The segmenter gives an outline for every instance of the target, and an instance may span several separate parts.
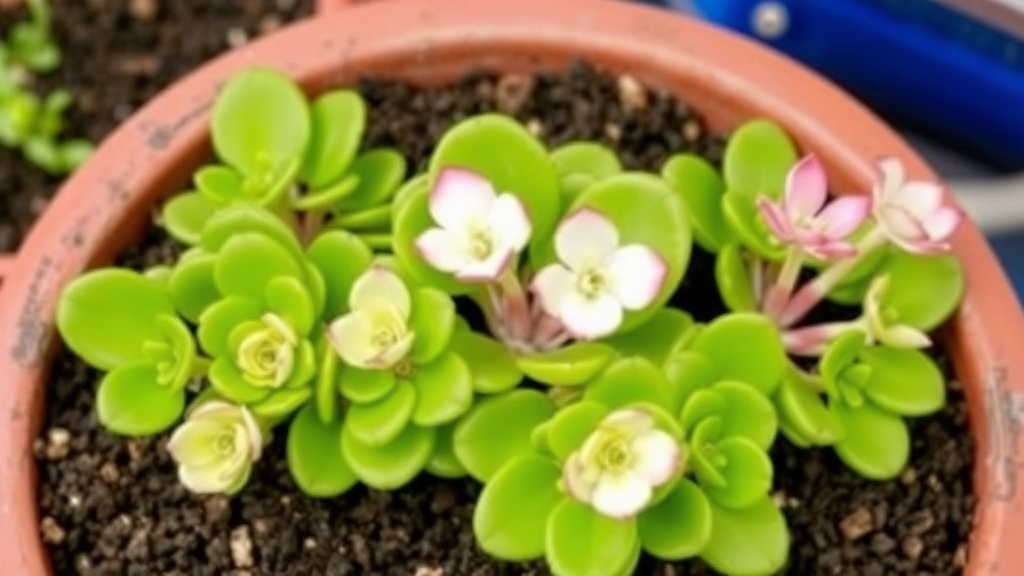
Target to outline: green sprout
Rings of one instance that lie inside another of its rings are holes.
[[[883,161],[872,198],[829,199],[825,168],[812,154],[802,157],[781,127],[761,119],[740,126],[729,140],[721,172],[696,156],[673,155],[658,174],[624,170],[614,151],[584,140],[550,150],[511,117],[488,113],[457,122],[438,142],[426,172],[406,178],[407,161],[393,149],[364,147],[367,106],[353,90],[333,89],[310,100],[292,80],[275,71],[253,68],[227,81],[214,103],[211,124],[215,161],[195,170],[192,189],[165,203],[159,221],[186,249],[176,261],[144,272],[106,267],[74,279],[61,295],[56,324],[69,348],[101,372],[97,398],[98,419],[113,433],[134,437],[170,432],[169,448],[184,486],[195,493],[238,493],[276,430],[287,434],[287,465],[299,488],[310,497],[335,497],[361,483],[379,490],[397,490],[423,472],[446,478],[467,477],[483,484],[472,527],[481,548],[502,561],[544,560],[561,576],[615,576],[633,573],[642,553],[670,561],[698,558],[725,575],[771,575],[786,566],[789,540],[785,518],[770,495],[774,471],[769,452],[780,433],[802,448],[831,446],[850,467],[868,478],[891,479],[906,466],[910,442],[904,418],[931,414],[946,401],[942,372],[924,352],[933,331],[954,311],[964,289],[961,266],[944,250],[960,215],[945,206],[936,185],[906,180],[898,163]],[[693,244],[716,255],[715,282],[730,312],[703,322],[669,303],[686,275]],[[853,319],[807,326],[805,316],[824,299],[860,307]],[[798,286],[805,267],[818,274]]]

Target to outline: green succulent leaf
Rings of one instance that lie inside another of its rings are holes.
[[[719,485],[717,477],[710,482],[704,480],[701,467],[696,469],[697,477],[704,491],[711,500],[722,507],[738,510],[751,506],[764,497],[771,488],[773,467],[768,455],[758,446],[746,438],[735,436],[719,440],[715,445],[715,463],[724,485]]]
[[[347,433],[364,445],[369,446],[379,446],[388,444],[401,434],[411,419],[418,401],[416,386],[400,379],[394,389],[382,398],[372,403],[353,403],[348,409],[344,426]]]
[[[264,400],[248,406],[254,415],[267,421],[277,422],[283,419],[307,403],[313,394],[313,390],[307,387],[288,389],[282,389],[272,393]]]
[[[270,312],[274,313],[282,319],[299,335],[305,336],[312,330],[319,316],[320,310],[314,309],[314,303],[311,296],[301,282],[295,278],[287,276],[277,276],[269,280],[265,286],[264,300]]]
[[[692,394],[708,387],[719,380],[719,371],[707,357],[697,352],[690,351],[676,352],[664,363],[663,370],[669,383],[669,387],[673,400],[671,413],[675,414],[679,412]]]
[[[830,394],[835,394],[837,384],[842,373],[856,362],[861,352],[866,346],[864,335],[859,331],[853,330],[841,334],[834,339],[825,350],[820,362],[820,372],[825,385]]]
[[[102,378],[97,391],[97,412],[100,423],[111,432],[127,436],[147,436],[159,433],[169,428],[181,417],[185,406],[185,392],[183,388],[175,388],[159,384],[157,368],[150,363],[136,362],[117,367]]]
[[[342,430],[341,421],[331,421],[326,423],[318,416],[316,407],[310,403],[298,413],[289,426],[286,451],[289,470],[299,488],[307,495],[320,498],[334,497],[343,494],[359,481],[342,455],[340,445]]]
[[[247,381],[234,362],[233,357],[223,356],[214,359],[207,375],[214,389],[224,398],[241,404],[253,404],[263,401],[271,394],[272,390],[268,388],[255,386]]]
[[[456,423],[452,422],[436,428],[436,437],[433,452],[425,468],[430,473],[441,478],[458,478],[466,476],[468,472],[458,459],[454,449],[454,435]]]
[[[290,204],[293,210],[300,211],[311,211],[316,210],[325,211],[336,205],[340,200],[353,193],[358,188],[359,180],[357,176],[350,174],[324,188],[309,191],[302,196],[292,199]]]
[[[670,184],[683,199],[687,207],[695,241],[707,251],[717,252],[734,240],[734,234],[725,220],[722,208],[722,197],[725,191],[725,185],[717,170],[701,157],[691,154],[677,154],[668,159],[661,171],[662,177]]]
[[[737,243],[729,243],[722,247],[716,258],[715,265],[715,278],[719,293],[723,301],[732,312],[755,312],[759,310],[748,265],[743,255],[743,248]]]
[[[231,354],[228,344],[230,334],[236,327],[245,322],[257,319],[263,313],[263,308],[257,301],[239,296],[231,296],[218,301],[207,307],[200,316],[197,334],[201,347],[210,355],[214,357],[222,357]]]
[[[545,438],[552,455],[563,463],[571,453],[579,449],[590,434],[595,431],[598,425],[611,410],[598,402],[582,401],[561,409],[546,425]]]
[[[398,151],[388,148],[376,148],[364,152],[357,157],[349,168],[349,173],[358,177],[359,183],[356,189],[338,201],[335,207],[343,213],[360,211],[386,204],[389,199],[401,186],[407,170],[406,159]]]
[[[180,260],[169,277],[167,285],[167,290],[175,306],[184,318],[194,323],[198,322],[199,318],[206,309],[220,298],[220,294],[214,281],[214,269],[217,259],[216,255],[204,254],[185,260]]]
[[[552,151],[550,157],[558,174],[564,205],[570,205],[586,187],[594,183],[622,172],[622,167],[615,152],[600,144],[589,141],[577,141],[565,144]]]
[[[230,167],[218,164],[204,166],[197,170],[193,177],[193,183],[201,196],[214,205],[222,205],[244,200],[246,193],[244,189],[244,178],[238,171]]]
[[[762,450],[767,450],[773,443],[777,430],[777,419],[774,407],[766,397],[754,388],[742,382],[734,381],[720,381],[708,389],[698,390],[690,396],[683,408],[680,419],[683,429],[690,430],[701,420],[711,415],[722,419],[722,437],[742,437],[752,442]]]
[[[532,453],[531,433],[535,427],[549,419],[557,411],[554,402],[544,394],[535,390],[520,389],[483,399],[459,420],[454,437],[454,450],[459,460],[471,475],[479,481],[489,482],[500,467],[518,455]]]
[[[753,199],[762,194],[778,199],[784,191],[786,179],[789,171],[796,163],[798,158],[796,148],[784,130],[772,121],[763,118],[746,122],[731,134],[723,155],[722,170],[727,188]]]
[[[208,253],[219,253],[226,244],[241,234],[254,233],[268,238],[286,251],[296,262],[301,262],[305,257],[303,249],[299,243],[295,233],[280,217],[265,209],[255,206],[242,204],[227,207],[219,211],[212,217],[203,230],[200,246]]]
[[[412,293],[412,311],[410,321],[410,326],[416,335],[411,354],[412,359],[418,364],[430,363],[439,357],[449,345],[454,327],[456,314],[454,303],[447,294],[432,288],[417,288]]]
[[[785,247],[772,237],[756,205],[754,198],[741,192],[731,190],[722,197],[722,210],[730,227],[741,244],[761,258],[773,261],[782,260],[785,254]]]
[[[965,287],[965,281],[961,264],[953,255],[922,256],[894,250],[886,259],[878,273],[889,275],[889,283],[881,298],[881,309],[895,311],[898,321],[926,331],[934,330],[952,314],[962,299]]]
[[[478,393],[489,394],[504,392],[513,388],[521,381],[523,376],[518,367],[516,358],[510,350],[496,341],[484,335],[466,330],[454,329],[449,344],[449,351],[459,355],[467,364],[471,373],[473,389]]]
[[[460,356],[447,351],[428,364],[417,366],[413,381],[416,392],[416,405],[412,415],[412,421],[419,426],[438,426],[452,421],[467,411],[472,403],[473,399],[472,377],[468,366]]]
[[[277,171],[287,164],[302,159],[310,139],[311,128],[310,115],[305,96],[292,80],[280,73],[266,69],[250,69],[236,75],[224,85],[214,104],[211,123],[214,148],[218,156],[228,164],[247,175],[264,173],[269,169]]]
[[[137,272],[122,269],[110,268],[90,272],[75,279],[66,286],[61,295],[56,316],[57,326],[65,342],[75,353],[92,366],[104,370],[110,370],[122,365],[136,362],[143,358],[143,346],[148,341],[162,341],[163,335],[156,319],[163,315],[175,315],[174,307],[168,293],[157,284]]]
[[[844,431],[832,411],[827,407],[822,396],[813,389],[796,374],[789,374],[784,379],[774,395],[781,429],[797,436],[797,440],[809,445],[830,445],[842,438]]]
[[[780,335],[772,322],[762,315],[750,313],[735,313],[720,317],[709,324],[697,335],[690,346],[690,350],[704,354],[720,371],[719,377],[724,380],[736,380],[750,384],[766,395],[770,395],[780,382],[788,365],[788,361]]]
[[[586,386],[583,399],[600,403],[612,409],[639,403],[650,403],[666,411],[671,410],[674,403],[668,382],[663,372],[648,361],[639,357],[631,357],[618,360],[610,366],[596,379]]]
[[[886,480],[897,477],[908,463],[910,446],[909,435],[906,425],[900,417],[865,402],[855,409],[841,402],[832,404],[832,411],[847,434],[835,444],[836,453],[851,468],[866,478],[877,480]]]
[[[174,239],[189,245],[195,245],[199,243],[203,230],[210,219],[218,210],[220,206],[201,194],[194,192],[188,192],[174,196],[164,206],[161,213],[161,220],[165,228]]]
[[[338,411],[338,378],[341,370],[340,359],[325,338],[321,338],[318,343],[318,364],[313,385],[314,391],[314,401],[318,415],[323,425],[331,424],[335,419]]]
[[[332,226],[337,226],[344,229],[369,232],[390,230],[393,207],[389,204],[384,204],[380,206],[363,210],[340,215],[332,222]]]
[[[637,543],[637,523],[633,521],[621,521],[602,515],[586,504],[567,498],[558,503],[552,511],[547,525],[545,558],[553,573],[580,576],[616,576],[632,568],[636,560],[633,553]]]
[[[701,553],[701,558],[715,570],[733,576],[762,576],[778,572],[785,564],[788,556],[789,538],[784,516],[769,497],[764,497],[753,505],[741,510],[730,509],[711,503],[711,513],[712,533],[709,541]]]
[[[594,342],[576,342],[565,347],[551,351],[524,355],[517,358],[516,363],[519,369],[527,376],[539,382],[556,386],[569,386],[580,385],[596,377],[616,356],[615,349],[605,344]]]
[[[214,278],[217,286],[222,294],[243,296],[258,301],[263,301],[265,288],[270,281],[281,276],[303,279],[303,271],[299,264],[286,249],[269,237],[254,233],[242,233],[227,241],[220,250],[214,271]]]
[[[887,411],[904,416],[924,416],[940,410],[945,403],[945,379],[933,360],[920,351],[911,349],[899,349],[880,346],[873,346],[862,349],[859,360],[872,368],[869,376],[861,387],[866,396],[875,404]]]
[[[602,341],[614,348],[621,356],[641,356],[658,366],[662,366],[670,356],[684,345],[686,339],[692,334],[690,329],[694,326],[693,318],[684,311],[674,308],[663,308],[657,312],[646,322],[635,329],[625,333],[618,333]]]
[[[566,500],[557,487],[561,474],[554,460],[531,453],[524,453],[505,463],[485,485],[474,512],[473,529],[480,547],[492,557],[509,561],[523,561],[535,559],[544,555],[546,535],[549,518],[558,504]]]
[[[397,382],[394,372],[390,370],[369,370],[348,366],[340,367],[340,374],[338,380],[340,393],[347,399],[356,403],[374,403],[393,391]]]
[[[307,253],[309,260],[322,276],[325,282],[326,294],[323,316],[329,321],[341,316],[349,310],[348,300],[353,284],[370,266],[373,260],[373,254],[369,247],[353,234],[343,231],[328,231],[319,235],[309,247]]]
[[[341,436],[341,448],[343,457],[357,477],[366,485],[379,490],[394,490],[411,481],[426,465],[433,453],[435,441],[435,430],[413,426],[408,426],[392,441],[384,445],[370,445],[362,442],[352,434],[352,428],[343,425]]]
[[[689,480],[683,479],[676,483],[667,496],[656,505],[642,512],[638,518],[638,534],[643,547],[649,553],[664,560],[681,560],[695,556],[701,552],[709,541],[712,533],[712,517],[711,506],[702,489]]]
[[[325,94],[316,99],[309,108],[311,122],[308,147],[305,151],[305,157],[299,174],[301,179],[313,189],[324,187],[341,178],[358,151],[366,123],[366,104],[357,92],[348,90],[336,90]]]

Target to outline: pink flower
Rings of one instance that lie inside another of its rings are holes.
[[[873,212],[882,230],[891,241],[908,252],[920,254],[933,254],[947,251],[949,247],[948,240],[964,217],[958,209],[943,204],[943,189],[938,184],[924,181],[906,181],[903,166],[898,159],[890,157],[880,160],[877,165],[880,177],[873,188],[874,205]]]
[[[498,194],[490,182],[478,173],[465,169],[452,167],[441,170],[429,198],[429,213],[439,226],[428,229],[415,240],[415,246],[424,260],[436,269],[454,274],[459,280],[470,282],[493,282],[505,272],[516,254],[526,246],[532,231],[532,225],[522,201],[515,194],[506,193]]]
[[[758,199],[758,205],[762,215],[773,235],[786,244],[798,247],[812,256],[825,260],[850,257],[856,254],[856,248],[845,240],[864,220],[869,212],[870,202],[868,198],[855,196],[836,199],[827,206],[827,179],[823,167],[814,155],[806,155],[788,174],[783,202],[778,204],[763,196]]]

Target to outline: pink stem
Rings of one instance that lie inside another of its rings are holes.
[[[798,247],[792,246],[788,250],[783,264],[774,284],[768,288],[762,308],[764,314],[773,319],[777,319],[788,302],[799,276],[800,269],[804,258],[803,253]]]
[[[517,340],[524,340],[529,338],[532,325],[530,304],[527,299],[526,294],[514,272],[514,266],[510,266],[499,279],[498,286],[501,313],[509,334],[513,338]]]
[[[851,330],[864,330],[865,321],[861,319],[851,321],[823,324],[805,327],[787,331],[782,334],[783,342],[787,351],[791,355],[813,357],[822,355],[831,341],[841,334]]]

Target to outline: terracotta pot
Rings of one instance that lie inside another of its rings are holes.
[[[88,267],[102,264],[133,243],[150,223],[154,204],[179,189],[209,152],[207,115],[219,82],[253,63],[283,68],[313,93],[366,74],[397,76],[424,83],[445,82],[481,66],[510,72],[562,67],[578,56],[612,71],[628,71],[645,83],[672,91],[697,106],[715,128],[727,127],[755,116],[770,116],[783,124],[805,149],[816,151],[824,159],[839,190],[866,190],[872,174],[871,160],[882,153],[900,155],[914,176],[931,178],[935,175],[892,130],[833,86],[799,66],[745,40],[692,21],[635,5],[594,0],[517,0],[511,3],[476,0],[379,0],[306,21],[233,52],[200,69],[155,98],[108,139],[93,158],[69,180],[26,241],[0,292],[0,349],[5,354],[0,369],[0,411],[7,424],[0,429],[0,553],[6,574],[32,576],[49,574],[47,554],[39,538],[35,467],[31,446],[41,427],[49,362],[59,343],[53,330],[53,314],[61,286]],[[975,482],[978,499],[977,520],[970,548],[969,575],[1024,575],[1024,481],[1024,448],[1020,438],[1024,425],[1024,321],[1012,290],[978,229],[967,224],[955,235],[954,248],[969,274],[965,303],[944,334],[943,342],[953,353],[957,375],[965,386],[977,451]],[[321,0],[322,9],[342,2]]]

